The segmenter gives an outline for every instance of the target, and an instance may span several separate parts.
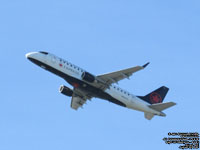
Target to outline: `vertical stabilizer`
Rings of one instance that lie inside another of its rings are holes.
[[[169,89],[170,88],[168,88],[164,86],[161,87],[154,91],[150,93],[145,96],[138,96],[139,98],[151,104],[160,103],[162,103]]]

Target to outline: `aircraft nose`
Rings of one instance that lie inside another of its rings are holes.
[[[28,53],[24,56],[28,59],[35,57],[33,56],[38,52],[29,52],[31,53]]]
[[[27,58],[29,58],[30,54],[31,53],[28,53],[24,56]]]

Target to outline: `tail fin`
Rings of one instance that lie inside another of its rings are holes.
[[[169,89],[170,88],[168,88],[164,86],[161,87],[154,91],[150,93],[145,96],[138,96],[138,97],[147,102],[151,104],[160,103],[162,103]]]

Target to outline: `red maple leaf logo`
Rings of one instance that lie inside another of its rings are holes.
[[[155,92],[150,95],[150,100],[152,104],[157,103],[161,103],[162,101],[162,97],[157,93]]]

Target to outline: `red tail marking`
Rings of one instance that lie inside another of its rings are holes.
[[[161,103],[162,102],[162,98],[158,93],[154,92],[151,94],[150,95],[150,99],[152,103]]]

